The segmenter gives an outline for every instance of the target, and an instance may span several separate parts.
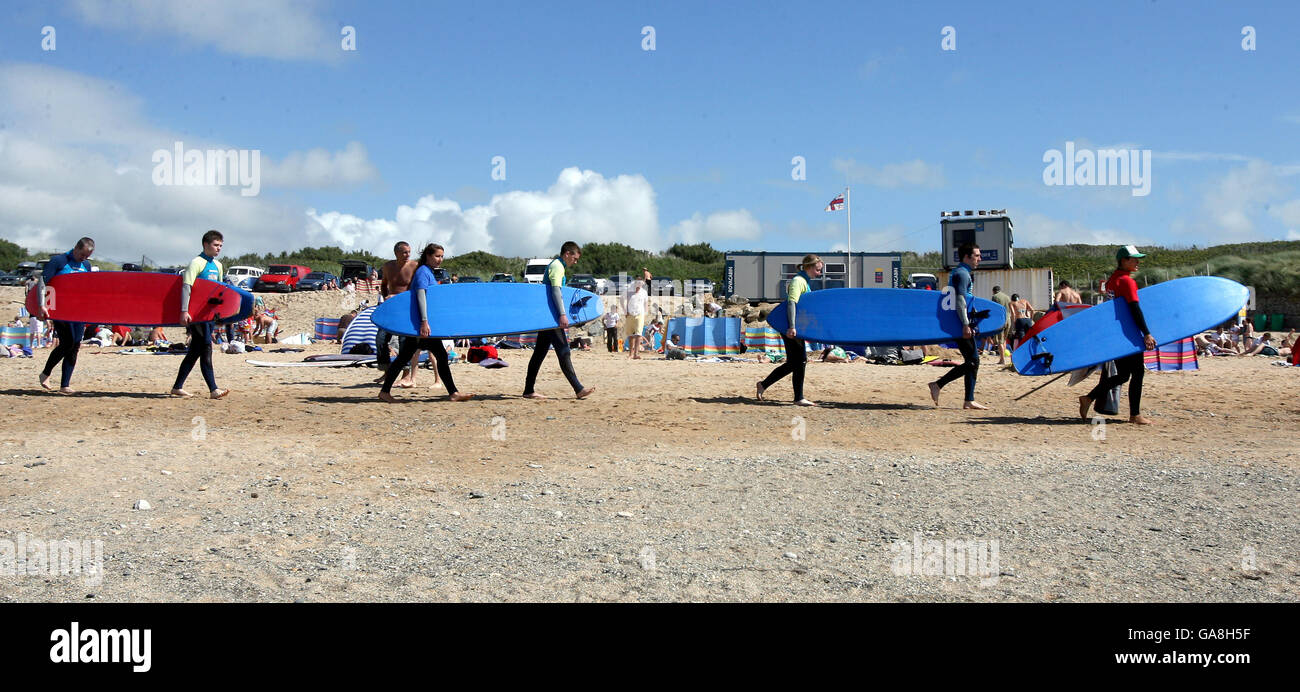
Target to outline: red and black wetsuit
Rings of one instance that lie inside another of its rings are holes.
[[[1144,359],[1144,349],[1115,361],[1117,371],[1115,375],[1102,378],[1098,385],[1087,395],[1092,401],[1100,401],[1111,389],[1131,379],[1129,390],[1129,400],[1130,416],[1138,416],[1140,412],[1143,379],[1146,369]],[[1144,338],[1150,334],[1139,303],[1137,282],[1125,270],[1116,270],[1106,282],[1105,289],[1114,297],[1124,300]]]

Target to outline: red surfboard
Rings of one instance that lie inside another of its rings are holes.
[[[48,312],[51,319],[72,322],[133,326],[168,326],[181,324],[179,305],[183,280],[180,275],[137,272],[101,272],[72,273],[56,275],[46,287]],[[240,314],[245,292],[228,285],[204,279],[197,279],[191,290],[189,309],[192,321],[201,322],[225,319]],[[38,315],[39,297],[34,287],[27,295],[26,306],[31,314]]]

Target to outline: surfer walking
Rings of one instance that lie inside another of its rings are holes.
[[[804,257],[800,265],[800,271],[790,280],[787,290],[787,304],[789,327],[782,335],[787,359],[775,368],[766,378],[756,384],[756,398],[760,401],[764,401],[764,391],[787,375],[791,374],[795,404],[803,406],[816,406],[816,403],[805,398],[803,389],[806,365],[806,349],[805,342],[799,338],[795,327],[797,303],[802,295],[811,291],[811,280],[820,277],[824,270],[824,264],[820,257],[814,254],[809,254]]]
[[[464,401],[474,398],[472,394],[460,393],[455,386],[448,364],[448,355],[441,339],[430,338],[431,331],[428,319],[428,304],[427,289],[438,284],[432,270],[440,266],[440,259],[444,250],[441,245],[430,243],[422,251],[419,263],[409,287],[413,294],[411,308],[413,320],[420,324],[418,337],[411,337],[400,340],[401,348],[397,357],[388,366],[378,398],[388,403],[395,403],[396,399],[391,394],[391,389],[398,375],[419,350],[429,350],[435,359],[437,370],[441,376],[452,401]]]
[[[1087,421],[1089,408],[1116,386],[1129,382],[1128,392],[1131,424],[1148,425],[1153,422],[1140,414],[1143,379],[1146,369],[1143,350],[1114,361],[1117,374],[1102,378],[1095,388],[1088,394],[1079,397],[1079,417]],[[1137,283],[1131,276],[1139,268],[1139,260],[1147,256],[1132,245],[1126,245],[1117,250],[1117,269],[1103,285],[1107,293],[1126,302],[1135,323],[1144,337],[1144,350],[1154,350],[1157,342],[1149,330],[1139,303]]]
[[[54,366],[62,362],[61,377],[59,393],[67,395],[76,393],[70,386],[71,378],[76,366],[80,343],[84,336],[85,324],[51,319],[59,344],[52,350],[39,377],[39,384],[46,389],[53,389],[49,382]],[[92,271],[88,260],[95,248],[94,240],[88,237],[80,238],[74,248],[66,253],[52,257],[45,267],[35,286],[39,297],[39,319],[48,319],[45,285],[57,275]],[[54,296],[55,306],[58,299]]]
[[[980,247],[971,243],[964,243],[959,248],[960,263],[950,274],[949,285],[953,290],[957,313],[962,324],[962,337],[956,341],[964,362],[947,372],[938,380],[929,384],[930,394],[935,406],[939,407],[939,393],[945,385],[959,377],[964,377],[965,396],[963,408],[985,410],[989,408],[975,400],[975,390],[979,364],[979,355],[976,345],[976,333],[970,322],[969,311],[974,299],[974,283],[972,273],[979,265],[981,258]]]
[[[571,362],[570,347],[565,331],[569,325],[566,308],[563,299],[562,288],[567,282],[566,267],[574,265],[581,256],[581,247],[575,241],[566,241],[561,248],[560,254],[551,261],[545,272],[543,282],[546,288],[546,299],[551,310],[557,317],[559,328],[538,331],[536,344],[528,365],[523,398],[542,399],[548,398],[535,391],[536,379],[541,365],[550,349],[554,349],[562,371],[578,399],[584,399],[595,391],[594,387],[582,387]]]
[[[223,246],[223,236],[218,230],[209,230],[202,237],[203,251],[189,263],[183,274],[180,298],[180,324],[185,327],[190,339],[187,352],[179,368],[177,376],[170,394],[176,397],[188,397],[193,396],[184,390],[183,386],[195,363],[199,363],[202,375],[208,387],[211,399],[219,399],[228,395],[230,390],[217,388],[212,362],[212,339],[215,321],[193,322],[188,310],[192,288],[196,280],[200,278],[220,283],[222,279],[222,266],[216,259]]]

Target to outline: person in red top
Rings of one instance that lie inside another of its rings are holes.
[[[1088,410],[1094,402],[1104,397],[1106,392],[1123,383],[1130,382],[1129,393],[1130,423],[1147,426],[1152,422],[1140,414],[1143,377],[1145,373],[1144,352],[1139,351],[1115,361],[1117,372],[1114,376],[1104,377],[1090,393],[1079,397],[1079,414],[1082,419],[1088,419]],[[1117,269],[1106,282],[1104,286],[1107,293],[1126,302],[1135,323],[1144,337],[1144,346],[1147,351],[1156,349],[1156,341],[1149,330],[1140,306],[1136,281],[1131,276],[1138,268],[1140,258],[1147,256],[1132,245],[1126,245],[1117,250]]]

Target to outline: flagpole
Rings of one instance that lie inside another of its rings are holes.
[[[851,208],[850,189],[846,185],[845,196],[845,200],[847,216],[847,244],[846,248],[847,252],[846,275],[846,287],[851,288],[852,268],[851,241]]]

